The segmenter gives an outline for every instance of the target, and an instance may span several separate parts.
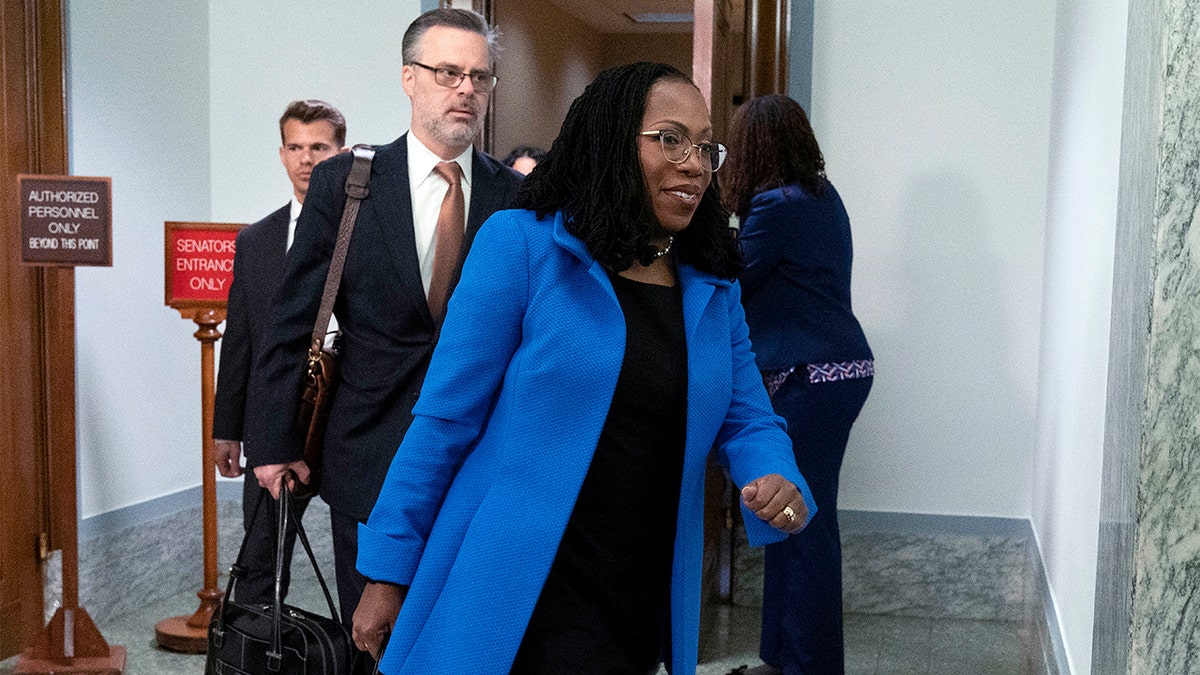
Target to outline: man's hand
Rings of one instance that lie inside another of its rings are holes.
[[[260,486],[270,491],[273,498],[278,499],[280,495],[280,489],[285,476],[292,470],[300,482],[307,484],[310,476],[310,471],[306,463],[302,460],[297,460],[291,463],[263,465],[254,467],[254,474]],[[294,484],[289,484],[289,489],[294,489]]]
[[[741,493],[742,500],[746,507],[762,520],[782,531],[791,534],[800,531],[809,519],[807,507],[799,491],[794,484],[778,474],[769,474],[753,481],[742,488]]]
[[[214,439],[215,448],[214,453],[214,459],[218,472],[225,477],[234,478],[242,475],[243,471],[240,465],[241,447],[240,441],[220,439]]]
[[[365,587],[354,613],[352,635],[356,647],[362,651],[368,652],[377,660],[381,657],[380,648],[384,639],[392,630],[408,589],[404,586],[383,583],[369,582]]]

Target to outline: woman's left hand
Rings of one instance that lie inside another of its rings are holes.
[[[808,510],[803,498],[795,485],[779,474],[769,474],[753,481],[741,489],[741,497],[744,505],[759,518],[776,528],[789,534],[799,531],[808,520]]]

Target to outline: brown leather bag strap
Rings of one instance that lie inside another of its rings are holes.
[[[338,231],[335,248],[327,274],[319,310],[314,327],[310,344],[310,354],[314,353],[319,354],[325,339],[340,283],[345,260],[360,204],[369,194],[369,185],[371,166],[375,150],[373,146],[361,144],[353,146],[354,160],[344,187],[347,197]]]

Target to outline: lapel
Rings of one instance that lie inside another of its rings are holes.
[[[511,200],[512,192],[498,176],[500,165],[490,158],[477,150],[473,150],[471,204],[466,223],[462,249],[463,254],[460,258],[458,266],[460,271],[465,254],[469,250],[474,238],[480,227],[493,213],[507,207]]]
[[[471,202],[470,209],[466,219],[464,235],[457,262],[451,282],[451,294],[458,283],[462,271],[462,267],[471,247],[474,238],[481,226],[493,213],[508,206],[514,193],[499,174],[501,166],[489,157],[473,148]],[[415,243],[413,247],[415,253]]]
[[[593,258],[587,250],[586,243],[566,230],[563,212],[560,210],[554,215],[553,238],[556,244],[569,252],[587,266],[587,272],[606,292],[606,296],[619,308],[619,304],[605,268]]]
[[[372,221],[379,232],[372,233],[385,243],[386,254],[402,281],[402,286],[409,296],[424,298],[424,288],[421,280],[415,241],[411,194],[408,175],[406,134],[391,143],[379,148],[372,163],[370,195],[364,203],[372,215]]]
[[[716,287],[731,287],[731,282],[700,271],[689,265],[677,263],[676,268],[677,278],[682,290],[685,336],[689,344],[694,339],[702,317],[714,294]],[[585,242],[566,231],[562,211],[555,214],[553,233],[554,241],[588,266],[588,274],[607,291],[608,295],[614,303],[618,302],[605,269],[589,255]]]
[[[731,281],[710,275],[685,264],[676,264],[676,276],[683,291],[683,312],[684,334],[689,343],[696,338],[696,331],[700,326],[700,320],[712,299],[717,286],[726,287],[733,285]],[[595,261],[582,240],[566,230],[562,210],[554,215],[554,242],[588,265],[588,275],[605,288],[609,297],[616,303],[617,297],[603,265]]]
[[[702,316],[710,302],[717,287],[731,287],[731,282],[700,271],[689,265],[677,264],[676,269],[678,278],[682,288],[686,340],[691,343],[695,337]]]
[[[290,220],[291,210],[290,200],[283,208],[279,209],[271,215],[270,225],[266,230],[264,238],[264,253],[271,266],[279,268],[281,276],[283,263],[287,249],[287,233]]]

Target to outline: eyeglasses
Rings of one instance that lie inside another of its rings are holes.
[[[492,91],[497,83],[498,79],[492,72],[486,71],[464,72],[456,68],[440,67],[433,67],[413,61],[409,65],[414,65],[433,72],[435,81],[438,85],[451,88],[457,88],[465,78],[469,77],[475,90],[486,93]]]
[[[689,156],[692,148],[697,148],[699,152],[699,160],[703,169],[714,172],[718,170],[726,158],[728,151],[723,144],[716,142],[703,142],[695,145],[689,137],[676,130],[643,130],[639,135],[649,137],[656,137],[659,142],[664,158],[668,161],[677,164],[685,162]]]

